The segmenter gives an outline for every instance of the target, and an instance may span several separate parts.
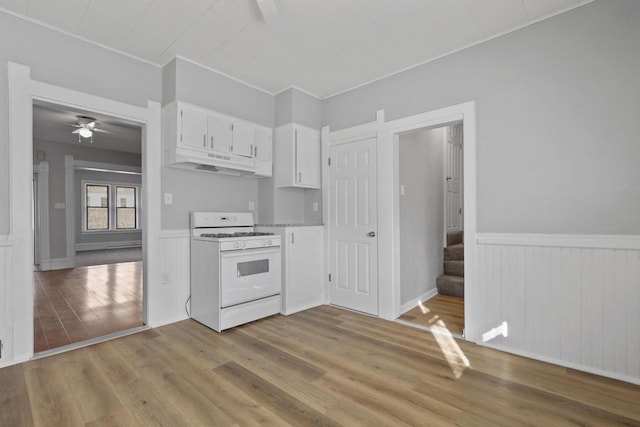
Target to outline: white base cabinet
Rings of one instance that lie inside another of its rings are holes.
[[[288,315],[324,304],[323,288],[324,284],[324,273],[323,226],[285,226],[281,227],[263,226],[256,227],[256,230],[276,233],[282,236],[282,277],[283,281],[281,314]]]

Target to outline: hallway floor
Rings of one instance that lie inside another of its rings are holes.
[[[464,327],[464,298],[452,296],[437,294],[429,300],[419,304],[418,306],[400,316],[398,320],[403,320],[417,325],[433,327],[445,328],[452,334],[463,335]]]
[[[142,318],[142,261],[80,267],[69,269],[34,273],[34,352],[38,353],[47,350],[143,325]]]

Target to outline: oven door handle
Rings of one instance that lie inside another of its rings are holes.
[[[280,253],[280,247],[269,247],[271,248],[259,249],[242,249],[227,251],[220,252],[221,258],[230,258],[248,256],[260,255],[264,254],[265,255],[277,253]]]

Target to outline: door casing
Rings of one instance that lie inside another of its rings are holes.
[[[393,142],[400,133],[419,129],[440,127],[453,123],[462,121],[464,142],[463,163],[465,181],[464,200],[465,213],[464,217],[465,271],[465,338],[472,341],[479,341],[482,333],[476,326],[480,323],[473,321],[482,315],[481,308],[477,304],[477,246],[476,155],[476,121],[475,102],[471,101],[386,122],[384,110],[379,110],[376,114],[376,121],[342,130],[331,132],[329,125],[322,128],[323,188],[328,189],[328,173],[327,166],[330,144],[371,136],[377,138],[378,220],[378,272],[379,294],[379,317],[392,321],[401,315],[399,257],[399,160],[398,145]],[[323,218],[328,218],[329,195],[327,191],[323,191]],[[328,261],[331,255],[329,245],[325,247],[326,271],[330,272]],[[325,226],[325,241],[329,242],[329,228]],[[328,292],[328,278],[325,278],[326,288]],[[324,302],[329,303],[328,296]]]

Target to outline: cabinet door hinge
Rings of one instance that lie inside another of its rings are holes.
[[[332,277],[331,276],[330,272],[328,275],[329,282],[331,282]]]

